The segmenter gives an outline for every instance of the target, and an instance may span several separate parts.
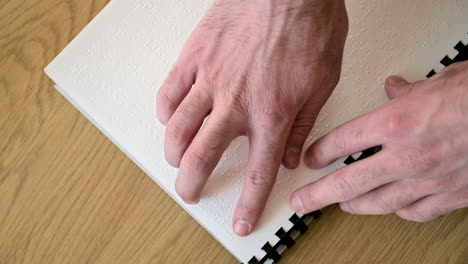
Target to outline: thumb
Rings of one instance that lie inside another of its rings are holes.
[[[392,99],[402,96],[407,95],[412,89],[415,83],[411,83],[407,81],[403,78],[399,76],[391,76],[386,79],[385,86],[386,92],[389,98]]]

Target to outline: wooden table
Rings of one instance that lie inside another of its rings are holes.
[[[53,88],[53,83],[43,74],[43,69],[67,44],[104,6],[109,0],[0,0],[0,263],[238,263],[235,259],[87,120]],[[426,224],[406,222],[395,216],[353,216],[342,213],[335,205],[324,210],[324,215],[311,227],[312,231],[301,237],[299,243],[285,254],[281,263],[468,263],[468,210],[462,210]]]

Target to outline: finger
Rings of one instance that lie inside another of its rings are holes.
[[[386,79],[385,86],[386,91],[389,98],[392,99],[409,94],[413,88],[415,84],[416,83],[411,83],[407,81],[403,78],[399,76],[391,76]]]
[[[165,152],[165,157],[169,164],[174,167],[179,167],[182,156],[192,141],[194,137],[202,125],[204,120],[210,111],[212,106],[212,101],[210,96],[206,94],[203,90],[197,87],[192,89],[177,109],[167,124],[165,136],[165,142],[164,146]]]
[[[190,90],[192,86],[195,82],[197,69],[196,64],[191,60],[181,57],[176,63],[157,93],[157,117],[161,123],[166,124]]]
[[[350,201],[340,203],[340,206],[343,211],[354,214],[373,215],[379,215],[395,213],[398,210],[408,206],[419,199],[433,193],[433,191],[426,188],[420,180],[416,179],[404,179],[395,182],[389,183],[359,197]]]
[[[215,168],[226,148],[230,145],[231,141],[239,135],[239,129],[235,127],[238,125],[232,121],[227,115],[214,113],[208,119],[200,131],[196,136],[183,156],[181,161],[179,173],[176,182],[176,191],[181,198],[187,203],[191,204],[198,203],[203,188],[212,172]]]
[[[386,152],[383,152],[371,157],[354,163],[346,167],[337,170],[331,174],[313,183],[307,185],[297,190],[292,194],[290,202],[292,208],[298,213],[305,214],[322,208],[328,205],[340,202],[351,200],[378,187],[394,181],[400,179],[402,173],[399,169],[395,169],[395,165],[391,158]]]
[[[443,177],[431,178],[408,178],[389,183],[359,197],[350,201],[339,203],[342,210],[349,213],[356,214],[376,215],[393,213],[408,206],[418,200],[429,195],[445,192],[454,192],[459,190],[463,187],[466,180],[465,172],[466,168],[463,168]]]
[[[402,219],[418,222],[426,222],[434,219],[444,215],[455,210],[463,208],[468,207],[468,188],[465,188],[459,191],[451,193],[444,193],[431,195],[419,200],[408,207],[407,207],[396,212]]]
[[[294,122],[286,144],[286,148],[283,159],[283,164],[286,168],[291,169],[297,168],[300,162],[300,157],[302,152],[303,146],[310,132],[314,125],[318,112],[317,106],[310,102],[306,103],[298,114]]]
[[[273,188],[284,150],[284,146],[286,142],[286,136],[289,130],[285,130],[277,134],[273,134],[275,130],[271,130],[254,131],[250,135],[250,140],[249,161],[243,187],[243,191],[237,204],[233,220],[233,229],[236,234],[240,236],[245,236],[252,232],[263,211],[270,193]]]
[[[380,132],[383,130],[383,121],[387,111],[387,106],[384,105],[376,110],[359,117],[334,129],[326,135],[320,138],[309,147],[305,154],[304,160],[307,166],[311,168],[321,168],[328,165],[338,159],[347,156],[354,154],[369,148],[384,144],[385,140],[384,133]]]

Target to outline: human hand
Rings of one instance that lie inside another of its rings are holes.
[[[247,135],[250,145],[249,158],[242,192],[233,219],[233,228],[238,235],[244,236],[252,232],[264,208],[275,181],[281,161],[289,168],[297,168],[304,142],[312,127],[319,112],[339,80],[343,50],[348,28],[348,23],[344,0],[323,1],[319,0],[298,1],[294,0],[216,0],[189,39],[173,69],[158,93],[157,100],[158,120],[167,125],[165,140],[165,157],[170,165],[180,168],[176,183],[176,191],[186,203],[198,203],[203,188],[223,153],[233,139],[241,135]]]
[[[461,208],[468,207],[468,61],[450,66],[428,80],[410,83],[399,77],[394,76],[387,79],[386,90],[391,101],[374,111],[357,118],[335,129],[315,142],[306,152],[305,161],[308,166],[314,168],[324,167],[340,157],[345,157],[374,146],[382,145],[383,149],[373,156],[354,163],[296,191],[291,197],[291,206],[300,213],[307,213],[338,202],[343,211],[355,214],[386,214],[395,213],[404,219],[421,222],[427,221]]]

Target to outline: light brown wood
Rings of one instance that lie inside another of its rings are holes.
[[[108,0],[0,0],[0,263],[238,263],[235,259],[89,122],[53,88],[53,83],[43,74],[43,69],[66,45],[106,4]],[[295,247],[284,254],[283,263],[468,263],[468,210],[462,210],[426,224],[407,223],[395,216],[353,216],[342,213],[336,205],[325,209],[323,217],[311,227],[311,231],[301,237]]]

